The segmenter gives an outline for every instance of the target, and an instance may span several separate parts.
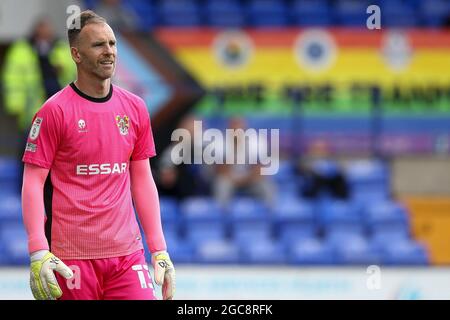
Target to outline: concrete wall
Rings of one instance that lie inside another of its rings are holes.
[[[413,157],[398,157],[392,161],[392,184],[393,190],[396,194],[407,195],[431,195],[450,196],[450,156],[417,156]]]

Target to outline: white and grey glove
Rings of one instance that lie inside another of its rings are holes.
[[[175,270],[172,262],[171,262],[169,254],[165,251],[159,251],[152,254],[152,264],[154,269],[154,273],[155,281],[157,285],[162,286],[162,295],[164,300],[169,300],[173,299],[175,291]]]
[[[30,271],[30,285],[33,295],[36,300],[54,300],[62,296],[62,292],[59,286],[56,278],[54,272],[55,271],[62,275],[64,278],[69,279],[73,277],[73,273],[71,269],[64,264],[60,259],[47,250],[38,250],[40,251],[33,252],[30,257],[31,262]]]

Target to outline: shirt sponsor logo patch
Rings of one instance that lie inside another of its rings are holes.
[[[129,117],[125,115],[121,117],[122,116],[118,115],[114,118],[116,119],[116,123],[119,129],[121,135],[126,135],[128,134],[129,124]]]
[[[36,152],[37,146],[37,145],[32,143],[28,143],[27,142],[25,151],[34,152]]]
[[[38,117],[34,120],[34,121],[31,128],[29,136],[30,139],[33,140],[37,139],[37,138],[39,135],[40,129],[43,119]]]
[[[97,175],[122,174],[126,172],[127,167],[127,163],[115,163],[111,164],[109,163],[105,163],[103,164],[78,165],[76,167],[76,174],[79,175]]]

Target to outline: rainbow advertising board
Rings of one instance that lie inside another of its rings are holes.
[[[424,114],[450,114],[450,31],[416,29],[404,30],[379,30],[375,31],[355,29],[284,29],[218,30],[201,28],[197,29],[162,29],[155,32],[157,39],[165,45],[177,59],[208,92],[197,108],[206,114],[213,112],[257,114],[282,115],[291,113],[300,94],[306,114],[319,115],[342,114],[368,114],[371,105],[372,86],[381,88],[382,105],[387,114],[399,115]]]

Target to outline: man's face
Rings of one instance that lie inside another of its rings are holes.
[[[94,77],[103,80],[109,79],[113,76],[115,69],[117,50],[115,37],[113,31],[107,23],[92,23],[85,26],[81,31],[77,40],[76,48],[78,53],[75,57],[78,67],[86,73],[90,74]]]

